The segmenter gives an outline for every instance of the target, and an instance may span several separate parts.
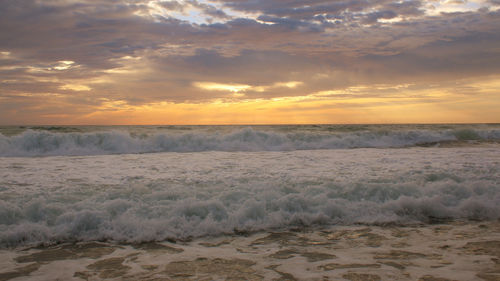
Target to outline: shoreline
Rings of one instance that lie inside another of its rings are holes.
[[[135,244],[95,242],[67,243],[44,247],[0,249],[0,280],[179,280],[428,280],[500,280],[500,221],[473,222],[469,221],[454,221],[449,223],[405,226],[390,225],[384,226],[362,225],[340,226],[318,229],[306,229],[298,231],[272,231],[252,233],[248,235],[228,235],[193,239],[187,242],[154,242]]]

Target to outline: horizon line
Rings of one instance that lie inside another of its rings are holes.
[[[437,122],[435,123],[257,123],[253,124],[249,123],[220,124],[4,124],[0,124],[0,127],[21,127],[52,126],[309,126],[340,125],[500,125],[500,122],[472,122],[468,123],[464,122]]]

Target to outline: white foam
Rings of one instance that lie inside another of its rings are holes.
[[[461,219],[488,220],[500,218],[500,154],[497,147],[433,148],[319,150],[276,152],[221,152],[169,153],[33,158],[2,157],[0,163],[0,246],[6,246],[79,240],[104,239],[126,241],[142,241],[215,235],[237,231],[253,231],[306,226],[362,223],[404,223],[421,222],[426,223],[442,219]]]

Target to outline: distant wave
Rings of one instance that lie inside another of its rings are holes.
[[[325,149],[406,147],[418,145],[435,144],[452,141],[487,140],[500,140],[500,129],[456,129],[434,130],[372,130],[352,132],[292,132],[288,133],[259,130],[248,128],[239,128],[229,132],[202,132],[172,133],[164,132],[145,134],[135,134],[125,131],[79,132],[53,132],[46,130],[27,130],[18,135],[8,136],[0,134],[0,156],[18,156],[22,157],[37,156],[82,155],[130,154],[139,153],[166,152],[232,151],[284,151]]]

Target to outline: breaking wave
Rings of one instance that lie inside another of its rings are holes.
[[[277,183],[275,189],[257,188],[219,192],[214,196],[193,196],[182,190],[161,191],[124,189],[120,191],[110,190],[105,193],[97,193],[82,200],[74,200],[69,193],[58,198],[39,198],[16,204],[0,201],[0,247],[7,247],[30,244],[93,240],[104,240],[134,242],[155,241],[266,230],[339,224],[346,225],[357,223],[424,223],[441,222],[452,219],[491,220],[500,218],[500,190],[490,183],[472,182],[459,183],[446,180],[421,186],[410,183],[375,184],[336,186],[326,183],[320,186],[291,189]]]
[[[241,153],[219,152],[182,154],[162,153],[142,155],[110,155],[83,157],[7,158],[0,164],[0,247],[92,240],[104,240],[133,242],[154,241],[271,230],[338,225],[367,224],[405,224],[443,222],[449,220],[496,220],[500,218],[500,160],[497,148],[474,147],[447,149],[402,149],[397,151],[385,149],[330,150],[281,152],[247,152]]]
[[[365,148],[382,148],[405,147],[420,145],[438,145],[442,142],[496,140],[500,140],[500,129],[458,129],[436,130],[372,130],[352,132],[277,132],[244,128],[239,128],[228,132],[204,132],[172,133],[166,132],[143,134],[137,134],[124,131],[78,132],[57,132],[33,130],[27,130],[18,135],[6,136],[0,133],[0,156],[22,156],[89,155],[124,154],[162,152],[236,151],[283,151],[325,149]]]

